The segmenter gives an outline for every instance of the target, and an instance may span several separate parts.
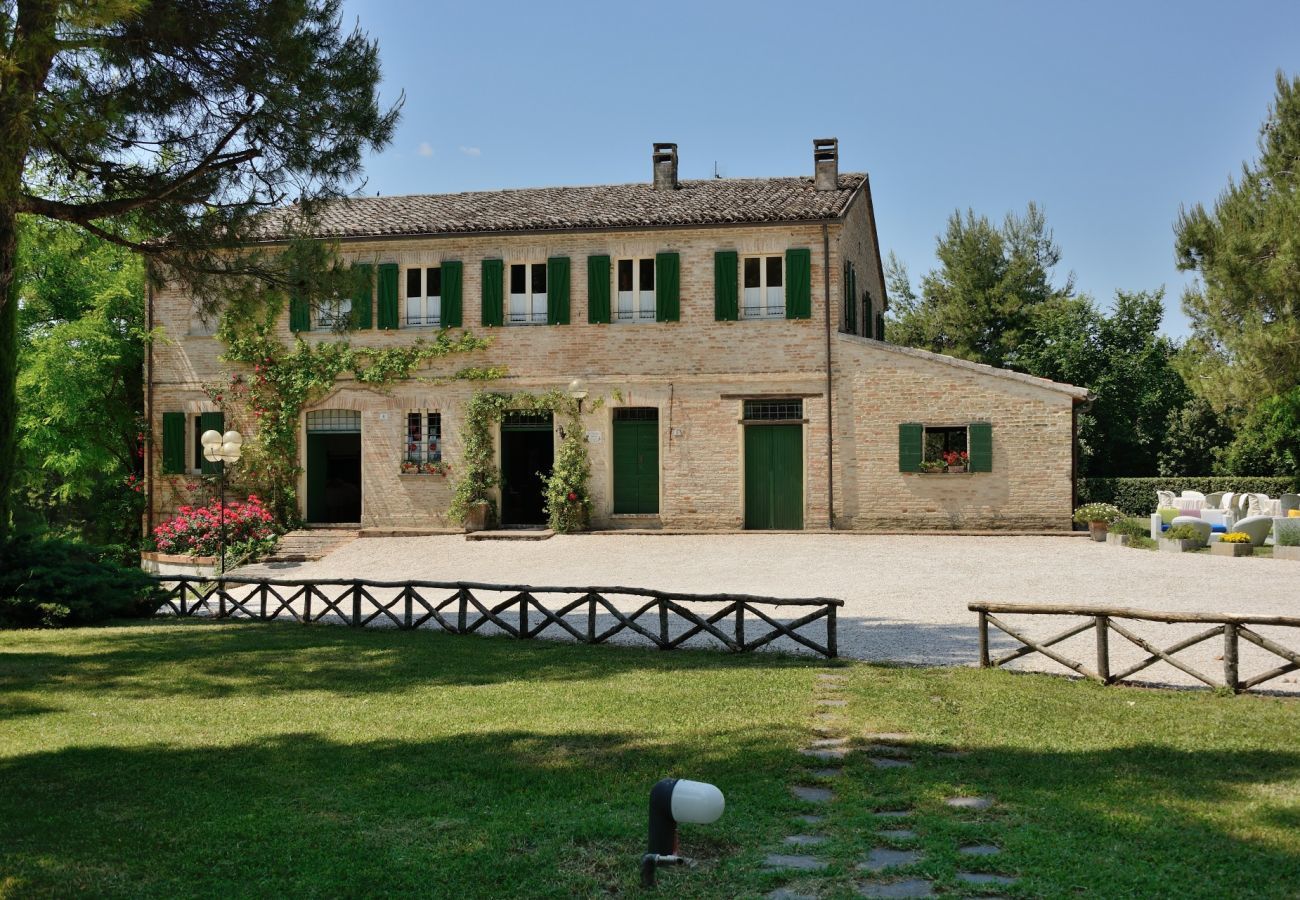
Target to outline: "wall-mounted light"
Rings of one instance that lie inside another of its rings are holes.
[[[657,782],[650,792],[648,852],[643,856],[641,867],[641,882],[643,888],[654,888],[657,883],[657,867],[661,865],[693,865],[694,861],[679,854],[678,823],[709,824],[719,819],[725,808],[725,800],[721,791],[714,785],[690,780],[669,778]]]
[[[581,377],[573,379],[570,383],[567,391],[568,395],[577,402],[579,414],[581,413],[583,400],[589,395],[587,381]]]

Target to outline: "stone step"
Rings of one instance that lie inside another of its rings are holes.
[[[295,562],[316,561],[357,538],[359,534],[359,529],[300,529],[285,534],[280,539],[274,552],[264,562]]]

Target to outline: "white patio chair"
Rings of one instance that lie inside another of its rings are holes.
[[[1205,500],[1206,508],[1219,509],[1223,508],[1222,503],[1226,492],[1213,492],[1205,495]]]
[[[1253,493],[1249,495],[1247,515],[1251,517],[1262,516],[1271,517],[1277,515],[1279,502],[1261,493]]]
[[[1236,501],[1238,495],[1234,492],[1229,491],[1224,493],[1220,501],[1220,507],[1235,514],[1236,512]]]
[[[1201,492],[1189,490],[1182,491],[1180,499],[1187,500],[1200,500],[1203,504],[1206,500],[1206,495]]]
[[[1157,508],[1175,508],[1175,496],[1172,491],[1162,490],[1157,490]]]

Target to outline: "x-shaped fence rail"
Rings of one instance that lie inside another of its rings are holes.
[[[625,631],[640,637],[667,651],[703,634],[734,653],[753,651],[783,637],[826,657],[837,656],[837,611],[844,601],[831,598],[780,598],[727,594],[688,594],[627,587],[562,587],[426,581],[387,582],[346,579],[313,580],[224,577],[212,580],[186,576],[156,576],[166,594],[162,610],[181,616],[241,617],[264,620],[289,619],[304,624],[328,620],[362,628],[378,621],[406,629],[432,625],[455,634],[470,634],[491,625],[513,638],[536,638],[552,627],[583,643],[600,644]],[[825,644],[817,642],[807,632],[809,625],[825,620]],[[810,610],[792,620],[780,621],[782,609]]]
[[[1108,685],[1124,681],[1161,660],[1211,687],[1226,687],[1234,693],[1257,687],[1300,668],[1300,654],[1259,633],[1255,628],[1266,626],[1300,628],[1300,618],[1198,613],[1172,613],[1116,607],[974,602],[967,607],[979,616],[979,651],[981,667],[996,668],[1036,652],[1082,675]],[[1119,622],[1124,620],[1179,624],[1202,624],[1211,626],[1162,649]],[[1085,620],[1047,638],[1032,638],[996,616],[1007,615],[1083,616]],[[1177,658],[1175,654],[1222,635],[1223,679],[1219,681]],[[1285,661],[1282,665],[1242,680],[1239,673],[1239,652],[1242,639]],[[1096,658],[1095,669],[1051,648],[1088,630],[1095,633]],[[1116,673],[1111,667],[1110,635],[1114,633],[1150,655]],[[1003,655],[991,658],[989,646],[989,625],[1017,640],[1022,646]]]

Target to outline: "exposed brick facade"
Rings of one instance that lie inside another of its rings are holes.
[[[804,404],[804,525],[809,529],[829,526],[828,474],[834,472],[835,528],[1069,527],[1073,403],[1082,391],[839,333],[843,314],[842,264],[849,259],[872,305],[869,316],[859,313],[858,332],[868,335],[885,293],[866,191],[858,193],[842,218],[824,225],[813,223],[357,240],[341,244],[341,255],[351,261],[429,266],[444,260],[462,261],[465,330],[493,339],[489,350],[436,363],[419,374],[434,377],[466,365],[506,365],[509,376],[491,385],[403,383],[375,391],[344,379],[312,409],[359,409],[362,418],[363,526],[430,528],[449,525],[445,513],[460,466],[463,404],[473,390],[548,390],[582,377],[601,406],[585,415],[592,466],[594,527],[661,525],[667,528],[737,529],[744,524],[742,397],[802,395]],[[168,336],[153,347],[151,504],[156,519],[185,501],[196,476],[160,475],[162,413],[212,410],[202,385],[221,383],[231,374],[216,338],[192,333],[192,301],[181,285],[169,285],[152,296],[154,323]],[[714,251],[780,255],[792,247],[811,250],[812,318],[714,322]],[[650,257],[675,250],[681,259],[681,322],[587,325],[587,256]],[[555,255],[572,258],[571,324],[480,328],[480,260],[541,262]],[[657,407],[660,426],[660,515],[653,520],[612,518],[612,410],[619,405]],[[973,421],[993,422],[994,471],[963,476],[923,476],[898,472],[898,423],[963,424]],[[444,458],[452,466],[452,477],[400,474],[408,409],[442,411]],[[433,329],[354,331],[349,340],[382,348],[404,344]],[[831,354],[834,446],[828,446],[827,353]],[[251,435],[254,426],[227,409],[228,424]],[[306,341],[336,340],[330,332],[309,332]],[[286,315],[279,337],[291,342]]]

